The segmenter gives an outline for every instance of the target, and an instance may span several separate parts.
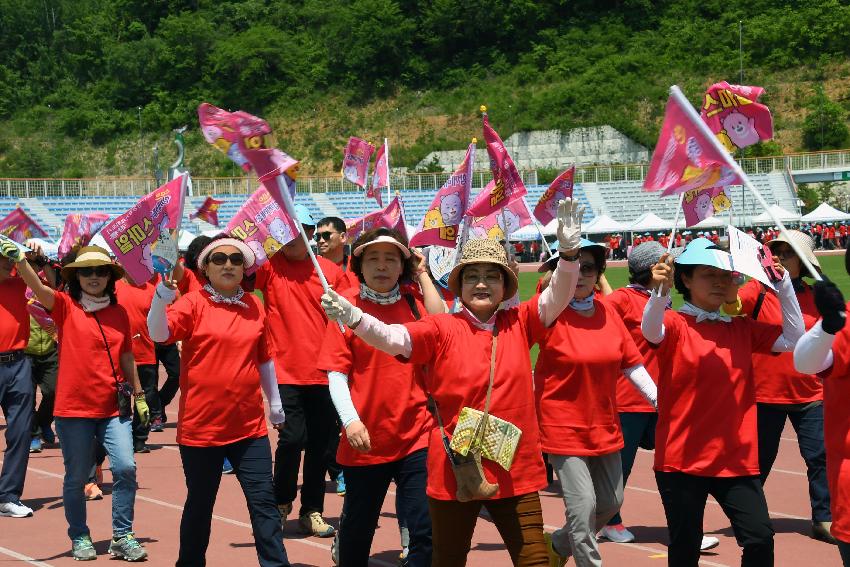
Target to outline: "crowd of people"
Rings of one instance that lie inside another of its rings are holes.
[[[841,402],[850,395],[850,373],[844,300],[836,285],[814,279],[794,248],[818,271],[817,246],[847,246],[845,226],[762,234],[774,257],[774,289],[731,271],[717,234],[678,234],[669,253],[667,235],[641,235],[628,254],[629,285],[613,291],[604,278],[606,264],[625,244],[616,234],[600,244],[581,238],[582,208],[569,199],[559,203],[556,241],[544,253],[537,293],[520,302],[516,252],[537,256],[541,247],[520,250],[490,239],[467,240],[447,278],[433,279],[427,257],[394,229],[374,228],[349,241],[344,221],[333,216],[316,221],[304,206],[296,206],[297,221],[319,252],[318,263],[330,287],[325,288],[302,237],[292,240],[260,266],[251,247],[231,236],[197,237],[171,274],[136,283],[104,248],[84,246],[63,259],[48,259],[41,250],[0,238],[0,399],[6,419],[6,448],[0,480],[0,517],[33,516],[23,499],[28,456],[59,440],[65,471],[62,495],[73,559],[96,559],[85,501],[100,498],[101,465],[107,457],[113,481],[110,555],[129,561],[144,560],[148,553],[133,531],[137,454],[147,452],[148,437],[170,421],[165,409],[178,394],[177,439],[186,485],[177,557],[163,559],[182,567],[205,565],[214,505],[223,473],[234,473],[246,498],[259,565],[289,566],[282,530],[295,507],[301,533],[333,540],[331,560],[342,567],[366,567],[382,505],[394,482],[403,566],[465,566],[479,512],[486,509],[514,566],[602,566],[598,540],[635,541],[620,511],[637,450],[654,449],[654,471],[669,530],[668,565],[696,567],[701,552],[720,543],[703,535],[703,513],[710,494],[730,520],[745,566],[774,565],[774,535],[764,493],[786,419],[794,426],[808,473],[812,537],[837,546],[845,566],[850,567],[850,416]],[[564,525],[551,533],[545,532],[539,491],[556,480],[564,501]],[[337,528],[324,517],[324,496],[328,476],[345,499]],[[671,309],[673,289],[685,300],[678,310]],[[168,378],[159,386],[160,363]]]

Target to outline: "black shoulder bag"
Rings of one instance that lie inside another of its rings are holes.
[[[132,418],[132,405],[131,401],[132,395],[132,388],[126,380],[119,380],[117,371],[112,358],[110,349],[102,326],[96,312],[92,312],[101,334],[111,366],[116,388],[119,413],[119,417],[124,418]]]

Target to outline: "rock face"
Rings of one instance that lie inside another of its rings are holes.
[[[516,132],[503,142],[519,169],[545,168],[558,168],[572,165],[645,163],[649,161],[650,153],[646,147],[635,142],[607,124],[600,127],[578,128],[565,132],[555,130],[524,132]],[[432,152],[417,165],[423,167],[431,163],[435,156],[444,171],[454,170],[461,162],[465,154],[465,149]],[[488,165],[488,158],[483,139],[479,139],[476,155],[476,169],[486,169]]]

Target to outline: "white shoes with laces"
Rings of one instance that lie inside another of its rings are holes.
[[[11,502],[0,503],[0,516],[4,517],[21,518],[33,516],[33,510],[30,508],[24,505],[19,501]]]

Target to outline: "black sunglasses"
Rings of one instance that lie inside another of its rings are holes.
[[[319,232],[315,233],[315,240],[318,242],[322,240],[330,240],[334,234],[338,234],[340,233],[329,231]]]
[[[240,266],[244,264],[244,257],[242,253],[233,253],[229,255],[221,252],[217,252],[210,255],[208,262],[219,266],[225,265],[228,259],[233,266]]]
[[[109,276],[112,272],[111,267],[106,265],[101,265],[94,267],[82,267],[77,269],[78,274],[83,277],[90,277],[94,275],[98,277],[105,277]]]

